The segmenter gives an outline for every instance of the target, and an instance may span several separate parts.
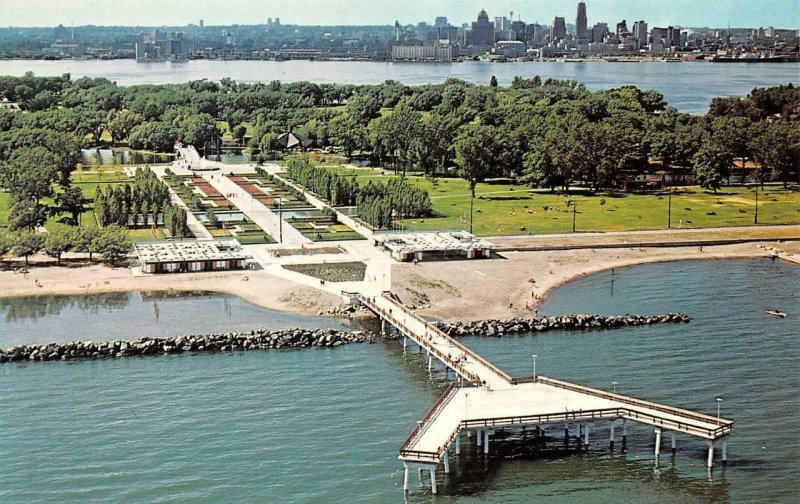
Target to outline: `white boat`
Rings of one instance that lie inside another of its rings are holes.
[[[784,318],[788,315],[787,314],[778,310],[770,309],[766,310],[766,312],[769,315],[777,317]]]

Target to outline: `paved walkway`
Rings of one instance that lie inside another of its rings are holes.
[[[320,210],[331,209],[335,211],[337,215],[338,221],[348,226],[369,240],[372,240],[373,234],[372,230],[354,220],[350,216],[346,215],[315,196],[309,192],[301,185],[297,184],[283,176],[284,171],[279,165],[269,164],[264,166],[268,173],[279,179],[286,184],[303,193],[309,203],[316,208]]]
[[[510,236],[489,237],[499,250],[550,250],[584,248],[676,246],[696,246],[758,241],[795,240],[800,236],[800,225],[782,225],[778,226],[753,226],[718,228],[657,230],[596,233],[584,233]]]
[[[312,241],[304,236],[296,229],[284,221],[281,227],[279,216],[270,209],[248,193],[229,178],[219,173],[203,172],[202,177],[242,211],[249,218],[277,240],[281,238],[284,245],[295,246],[312,243]]]
[[[199,239],[211,240],[213,237],[206,227],[200,222],[181,198],[170,188],[169,189],[171,202],[183,209],[187,215],[187,225],[196,238]],[[153,166],[151,169],[159,179],[163,180],[165,173],[166,166]]]

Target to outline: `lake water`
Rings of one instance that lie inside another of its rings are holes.
[[[401,464],[397,461],[397,447],[445,386],[441,373],[431,382],[417,355],[403,356],[400,341],[334,349],[169,356],[156,358],[0,365],[0,498],[1,502],[399,502],[403,500]],[[435,498],[413,486],[407,502],[602,502],[615,503],[796,502],[800,453],[796,419],[800,411],[800,350],[797,321],[800,312],[800,268],[767,260],[725,260],[643,265],[590,276],[554,291],[540,312],[655,313],[680,310],[694,317],[690,324],[591,332],[561,332],[497,339],[470,337],[463,341],[512,374],[530,374],[530,354],[538,353],[538,373],[606,389],[618,380],[621,392],[714,414],[716,396],[722,396],[722,414],[736,421],[727,468],[716,467],[710,480],[704,466],[705,448],[701,440],[680,437],[676,458],[663,451],[660,470],[652,462],[653,428],[631,427],[627,455],[602,448],[600,426],[593,429],[593,453],[548,458],[483,461],[473,445],[452,463],[450,477],[439,474],[441,494]],[[110,316],[104,310],[61,324],[54,313],[36,321],[60,328]],[[210,319],[225,313],[220,299],[189,314],[199,316],[210,307]],[[791,314],[786,320],[766,317],[765,307],[777,307]],[[265,326],[280,323],[280,314],[264,314]]]
[[[124,292],[83,296],[50,296],[19,298],[0,298],[0,348],[6,348],[17,344],[101,340],[133,339],[145,336],[153,337],[186,334],[204,334],[237,331],[248,331],[265,327],[277,329],[320,326],[344,328],[343,324],[334,319],[299,315],[263,309],[234,296],[202,293],[178,294]]]
[[[446,63],[269,61],[221,61],[195,60],[182,63],[137,63],[133,60],[100,61],[94,60],[65,60],[53,61],[31,60],[3,60],[0,73],[7,75],[22,75],[27,71],[51,76],[69,73],[74,77],[106,77],[121,85],[178,83],[199,79],[219,80],[226,77],[243,82],[280,80],[286,82],[303,80],[322,83],[375,84],[391,79],[410,85],[441,82],[450,77],[487,85],[494,74],[501,85],[509,85],[515,76],[572,79],[584,83],[592,90],[634,85],[644,89],[653,88],[663,93],[670,104],[682,111],[697,114],[705,113],[712,98],[718,96],[744,96],[754,88],[800,81],[800,64],[692,63],[668,63],[658,62],[624,63],[589,62],[572,63],[560,62],[525,62],[503,63],[471,62]]]

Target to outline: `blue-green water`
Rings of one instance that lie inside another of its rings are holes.
[[[198,292],[177,294],[123,292],[82,296],[48,296],[21,298],[0,298],[0,349],[19,344],[99,340],[134,339],[145,336],[153,337],[186,334],[204,334],[237,331],[248,331],[265,327],[276,329],[325,326],[340,329],[344,324],[334,319],[281,313],[261,308],[236,297]]]
[[[138,63],[131,59],[110,61],[90,60],[3,60],[0,74],[21,76],[29,70],[40,76],[59,76],[68,72],[74,77],[103,77],[124,85],[178,83],[199,79],[219,80],[227,77],[240,82],[266,82],[277,79],[283,81],[335,82],[341,84],[378,84],[388,80],[394,80],[410,85],[444,82],[448,77],[486,85],[494,75],[501,85],[509,85],[515,76],[531,77],[537,74],[543,78],[574,79],[593,90],[614,88],[625,85],[635,85],[643,89],[656,89],[664,95],[669,104],[684,112],[702,114],[706,112],[712,99],[718,96],[746,96],[753,88],[797,83],[800,72],[800,64],[759,64],[733,63],[727,64],[642,62],[624,63],[586,62],[575,63],[549,62],[512,62],[500,64],[481,62],[439,63],[387,62],[290,61],[231,61],[197,60],[179,63]]]
[[[397,447],[444,386],[441,375],[432,384],[413,354],[403,358],[399,341],[324,349],[0,366],[0,502],[400,502],[403,498]],[[728,467],[715,469],[710,480],[704,467],[704,445],[696,439],[680,437],[677,457],[665,454],[657,471],[652,462],[652,428],[630,429],[627,455],[598,448],[591,453],[551,458],[483,461],[472,448],[453,463],[451,476],[439,475],[441,494],[434,498],[424,489],[413,489],[408,502],[794,502],[798,493],[800,362],[797,319],[800,315],[800,268],[767,259],[654,264],[615,270],[613,297],[610,272],[585,278],[555,291],[540,312],[655,312],[682,310],[695,318],[689,325],[644,327],[605,332],[576,332],[496,339],[468,338],[464,341],[513,374],[530,374],[530,354],[538,353],[537,372],[607,389],[617,380],[621,392],[715,413],[714,397],[722,396],[723,415],[736,419]],[[764,307],[777,307],[791,314],[786,320],[766,317]],[[594,440],[603,435],[597,425]]]

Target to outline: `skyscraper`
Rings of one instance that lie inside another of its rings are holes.
[[[576,26],[576,39],[584,41],[588,39],[587,26],[586,5],[584,2],[580,2],[577,9]]]
[[[564,17],[555,17],[551,30],[551,40],[563,39],[566,35],[566,25]]]
[[[474,45],[483,45],[490,46],[494,44],[494,25],[489,22],[489,17],[485,10],[482,10],[479,14],[477,21],[472,23],[471,44]]]
[[[648,24],[643,20],[634,22],[633,31],[634,38],[638,40],[639,46],[640,48],[646,46],[648,42]]]

